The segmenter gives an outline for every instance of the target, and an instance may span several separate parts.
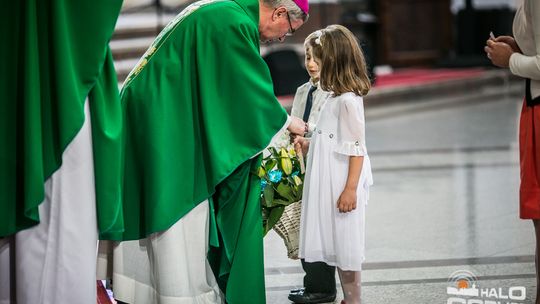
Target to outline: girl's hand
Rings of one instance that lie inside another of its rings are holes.
[[[514,52],[509,44],[502,42],[498,42],[491,40],[487,40],[486,46],[484,49],[487,54],[487,57],[491,60],[493,64],[499,67],[505,68],[509,67],[509,61],[510,57]]]
[[[513,52],[515,52],[522,53],[514,38],[510,36],[499,36],[493,41],[498,42],[502,42],[508,44],[511,48]]]
[[[295,150],[298,145],[300,147],[303,155],[305,156],[307,153],[309,149],[310,140],[305,138],[306,137],[299,136],[295,136],[293,140],[293,143],[295,147]]]
[[[357,195],[356,190],[352,190],[348,188],[344,189],[337,202],[337,207],[341,213],[346,213],[356,209],[357,203]]]

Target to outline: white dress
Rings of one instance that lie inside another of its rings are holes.
[[[321,261],[333,266],[337,266],[343,270],[360,271],[362,262],[364,261],[365,209],[369,196],[369,186],[373,184],[370,163],[365,143],[365,125],[363,103],[363,98],[352,93],[346,93],[336,97],[330,97],[321,111],[320,117],[316,129],[313,134],[307,161],[307,168],[304,187],[300,234],[300,257],[309,262]],[[356,209],[348,213],[340,213],[337,207],[337,201],[343,190],[347,181],[349,162],[349,156],[364,156],[363,165],[357,191],[358,200]]]

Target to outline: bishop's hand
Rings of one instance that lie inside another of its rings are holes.
[[[306,131],[306,123],[301,119],[297,117],[291,116],[291,121],[287,129],[288,129],[290,133],[298,135],[303,135]]]

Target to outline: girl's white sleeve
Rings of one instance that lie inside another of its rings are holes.
[[[367,151],[365,143],[365,124],[363,104],[362,98],[357,96],[349,98],[347,95],[346,99],[341,101],[339,112],[339,118],[337,136],[337,146],[335,152],[346,155],[353,156],[362,156],[367,154]]]
[[[540,1],[536,0],[532,0],[524,3],[530,5],[529,10],[531,13],[532,17],[530,21],[533,32],[533,39],[535,44],[536,52],[533,56],[527,56],[516,52],[511,55],[509,65],[511,72],[515,75],[536,80],[540,80]]]

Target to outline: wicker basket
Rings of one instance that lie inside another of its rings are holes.
[[[296,202],[292,203],[285,207],[283,214],[273,228],[276,233],[284,240],[285,245],[287,249],[287,254],[290,259],[298,259],[299,243],[300,220],[301,212],[301,200]]]

